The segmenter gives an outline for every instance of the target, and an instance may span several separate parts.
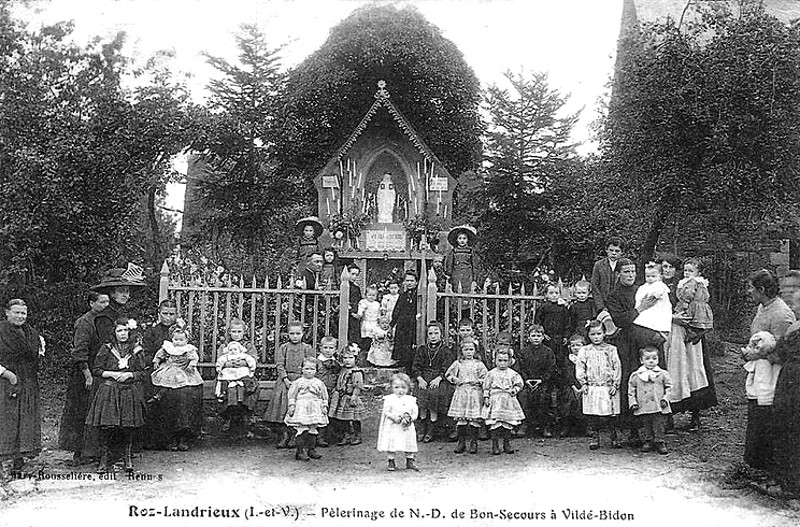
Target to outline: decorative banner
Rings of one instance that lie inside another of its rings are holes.
[[[406,249],[406,234],[405,230],[366,230],[365,251],[388,252],[404,252]]]
[[[429,189],[432,191],[448,191],[448,178],[442,177],[432,176],[430,179],[430,185]]]
[[[323,188],[339,188],[339,181],[337,176],[333,175],[323,175],[322,180],[322,184]]]

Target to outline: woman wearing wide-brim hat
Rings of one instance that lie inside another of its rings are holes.
[[[107,271],[99,283],[91,287],[91,290],[109,295],[109,306],[96,316],[95,323],[98,333],[100,344],[112,342],[115,337],[114,332],[115,320],[122,316],[130,316],[126,308],[132,292],[146,287],[143,274],[143,269],[129,262],[127,268],[114,268]]]
[[[298,264],[301,265],[307,261],[308,257],[312,254],[320,252],[318,238],[322,235],[323,229],[323,225],[317,216],[309,216],[299,219],[296,223],[295,228],[299,238],[297,257]]]
[[[113,268],[105,272],[100,282],[90,288],[93,291],[109,297],[108,305],[94,317],[94,324],[96,349],[90,350],[89,356],[93,359],[89,365],[90,372],[93,365],[94,359],[102,345],[115,342],[115,322],[118,318],[130,316],[127,306],[133,292],[143,289],[146,285],[143,274],[143,269],[135,264],[129,263],[126,268]],[[100,455],[99,438],[95,427],[86,426],[84,432],[82,458],[93,459]],[[93,379],[88,400],[92,400],[100,379]],[[135,342],[139,337],[138,332],[132,330],[130,339]],[[149,384],[149,375],[145,375],[145,382]],[[146,363],[151,365],[151,360]]]
[[[448,280],[452,287],[454,292],[470,293],[481,282],[483,273],[483,265],[479,254],[473,249],[477,238],[477,232],[475,228],[469,225],[459,225],[450,230],[447,237],[448,241],[452,248],[445,256],[443,267]]]

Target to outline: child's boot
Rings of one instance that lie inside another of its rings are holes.
[[[651,441],[647,440],[646,441],[645,440],[640,448],[640,452],[644,453],[651,452],[653,449],[653,444]]]
[[[515,452],[511,444],[511,431],[507,429],[503,428],[503,451],[507,454],[514,454]]]
[[[457,432],[457,438],[458,442],[456,448],[454,449],[454,453],[459,454],[466,452],[466,434],[468,426],[461,426],[457,426],[456,430]]]
[[[276,446],[277,449],[284,449],[288,448],[289,442],[289,429],[285,425],[281,425],[281,437],[279,441]]]
[[[448,442],[456,442],[458,439],[458,432],[456,424],[453,419],[450,418],[442,420],[443,425],[441,426],[445,427],[446,422],[449,426],[449,433],[447,437]]]
[[[362,443],[361,432],[361,421],[353,421],[353,436],[349,444],[352,445],[358,445]]]
[[[418,419],[416,428],[417,434],[417,441],[422,442],[427,432],[427,420],[423,419]]]
[[[500,428],[496,428],[491,430],[492,442],[492,448],[491,455],[498,455],[501,453],[499,445],[500,439]]]
[[[418,472],[419,472],[419,468],[416,466],[415,459],[413,458],[406,458],[406,469],[411,470]]]
[[[339,446],[343,446],[351,444],[353,436],[353,425],[351,421],[347,421],[345,425],[345,432],[343,436],[337,444]]]
[[[482,441],[490,439],[490,438],[487,427],[485,425],[481,425],[479,429],[478,430],[478,439]]]
[[[689,426],[687,430],[694,432],[700,430],[700,415],[699,411],[691,411],[691,420]],[[670,413],[670,418],[672,417]]]
[[[600,445],[600,434],[599,429],[595,428],[590,431],[591,439],[589,445],[589,450],[597,450]]]
[[[312,459],[319,459],[323,456],[316,452],[317,440],[317,435],[310,434],[306,433],[306,445],[308,449],[307,452],[308,457]]]
[[[423,443],[429,443],[433,441],[436,430],[438,426],[438,421],[435,422],[428,420],[425,434],[423,438]]]
[[[297,436],[292,429],[288,435],[289,435],[289,439],[287,444],[287,448],[293,448],[296,446]]]
[[[110,450],[108,444],[108,431],[101,429],[99,432],[100,453],[101,453],[97,468],[97,473],[106,473],[110,471]]]
[[[396,469],[396,464],[394,459],[389,459],[388,461],[387,470],[390,471],[395,471]]]
[[[131,432],[126,432],[126,441],[124,455],[124,468],[126,473],[134,473],[134,467],[132,459],[133,442],[133,438]]]
[[[307,433],[303,432],[295,441],[296,446],[296,450],[295,459],[302,461],[309,461],[309,457],[306,450],[306,437]]]
[[[328,444],[327,437],[329,432],[329,427],[325,427],[320,429],[318,435],[316,445],[322,448],[326,448],[329,447],[329,442]]]
[[[665,442],[661,441],[655,443],[655,448],[658,453],[662,455],[664,455],[668,454],[668,450],[666,446]]]
[[[619,449],[623,447],[622,446],[618,438],[618,433],[616,427],[612,426],[610,430],[610,435],[611,447],[615,449]],[[638,432],[637,432],[635,441],[640,442],[638,438]]]
[[[469,450],[468,450],[470,454],[477,454],[477,437],[479,429],[475,427],[470,425],[468,428],[469,446]]]

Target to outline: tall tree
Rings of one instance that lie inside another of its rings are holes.
[[[200,198],[205,209],[195,233],[199,241],[212,242],[217,246],[221,240],[233,241],[251,253],[258,250],[260,257],[281,255],[290,238],[292,220],[302,202],[307,199],[301,179],[290,171],[282,170],[275,157],[279,139],[285,77],[280,64],[280,49],[268,46],[267,36],[254,26],[244,25],[236,39],[239,52],[238,63],[233,63],[219,57],[207,55],[208,62],[219,71],[220,77],[210,82],[208,87],[210,92],[202,133],[193,144],[210,167],[210,171],[199,183]]]
[[[307,176],[313,176],[349,135],[372,103],[378,80],[385,80],[393,101],[451,173],[458,175],[467,170],[476,169],[480,160],[480,135],[482,128],[479,115],[480,91],[479,81],[459,50],[413,7],[398,8],[392,5],[371,5],[358,9],[332,29],[326,42],[289,74],[287,92],[287,113],[281,147],[281,159],[286,169],[295,169]]]
[[[786,218],[797,217],[796,205],[800,186],[800,36],[799,26],[787,26],[768,14],[760,3],[744,2],[740,17],[724,9],[702,10],[694,22],[680,27],[671,20],[631,32],[622,43],[625,59],[618,68],[614,92],[602,134],[603,156],[608,165],[602,186],[616,188],[623,199],[617,201],[618,206],[628,211],[631,221],[641,224],[640,235],[633,239],[643,259],[651,258],[667,227],[675,226],[686,235],[700,224],[705,237],[741,239],[742,233]]]
[[[529,76],[507,72],[505,75],[510,88],[493,85],[488,88],[485,101],[489,117],[489,125],[485,140],[485,171],[483,187],[466,199],[485,203],[473,219],[480,227],[484,251],[491,265],[502,268],[528,266],[531,258],[540,260],[550,254],[553,230],[547,223],[546,212],[550,204],[550,188],[554,180],[569,172],[572,168],[571,161],[576,157],[575,146],[570,139],[570,133],[579,115],[565,113],[566,98],[550,87],[545,73],[534,73]]]
[[[69,43],[70,24],[61,24],[32,31],[11,17],[4,3],[0,7],[0,61],[4,73],[0,78],[0,255],[1,283],[12,277],[29,282],[82,279],[122,259],[143,260],[145,243],[140,234],[143,229],[145,194],[152,177],[161,177],[169,160],[164,154],[165,134],[149,134],[154,127],[146,123],[159,116],[159,125],[169,125],[164,116],[172,102],[162,99],[145,103],[142,95],[136,103],[120,83],[128,65],[122,54],[123,36],[85,48]],[[170,135],[170,127],[160,129]]]

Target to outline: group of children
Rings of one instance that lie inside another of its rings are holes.
[[[609,430],[611,447],[619,447],[615,418],[626,410],[620,408],[620,390],[627,389],[629,410],[637,417],[645,443],[642,449],[668,453],[663,435],[669,408],[670,375],[659,367],[659,350],[650,346],[639,350],[641,367],[624,380],[616,348],[604,340],[616,330],[609,318],[597,313],[588,282],[577,282],[573,301],[567,306],[555,284],[545,287],[545,302],[537,309],[526,347],[514,349],[511,333],[499,333],[493,350],[483,349],[476,338],[473,322],[466,317],[459,322],[456,352],[445,339],[439,322],[428,323],[426,343],[415,349],[409,376],[404,373],[393,376],[391,393],[385,398],[379,433],[378,449],[389,452],[389,470],[395,469],[394,452],[406,452],[407,468],[416,469],[413,455],[418,441],[431,442],[449,426],[456,453],[477,453],[477,439],[492,435],[492,454],[514,453],[510,438],[538,431],[544,437],[591,434],[590,450],[600,447],[600,431]],[[278,448],[296,447],[297,460],[319,459],[318,446],[360,444],[366,410],[361,395],[365,376],[358,363],[364,347],[369,347],[368,362],[383,366],[392,365],[388,321],[399,294],[399,285],[394,284],[379,303],[376,287],[369,287],[354,316],[361,320],[361,342],[350,342],[339,352],[336,338],[322,337],[318,354],[303,339],[303,326],[298,320],[288,324],[288,340],[275,350],[277,381],[264,418],[279,434]],[[116,341],[101,349],[93,374],[101,380],[86,422],[109,434],[107,423],[122,423],[126,469],[131,470],[132,429],[143,426],[147,403],[155,403],[171,391],[203,385],[197,366],[199,358],[187,327],[174,318],[175,303],[168,300],[161,304],[159,325],[168,327],[167,335],[152,360],[151,397],[145,401],[140,382],[148,365],[139,358],[128,320],[117,320]],[[246,325],[241,319],[232,319],[217,353],[215,395],[222,406],[223,430],[252,423],[257,396],[256,349],[246,338]],[[633,323],[663,333],[669,331],[673,311],[657,266],[648,265],[636,300],[649,294],[659,300],[638,316]],[[678,291],[693,289],[679,296],[690,327],[687,340],[695,340],[707,328],[707,290],[701,278],[691,275],[679,285]],[[172,449],[188,450],[189,436],[178,434],[171,442]],[[108,459],[101,458],[101,470],[108,470]],[[126,414],[121,421],[115,412]]]

